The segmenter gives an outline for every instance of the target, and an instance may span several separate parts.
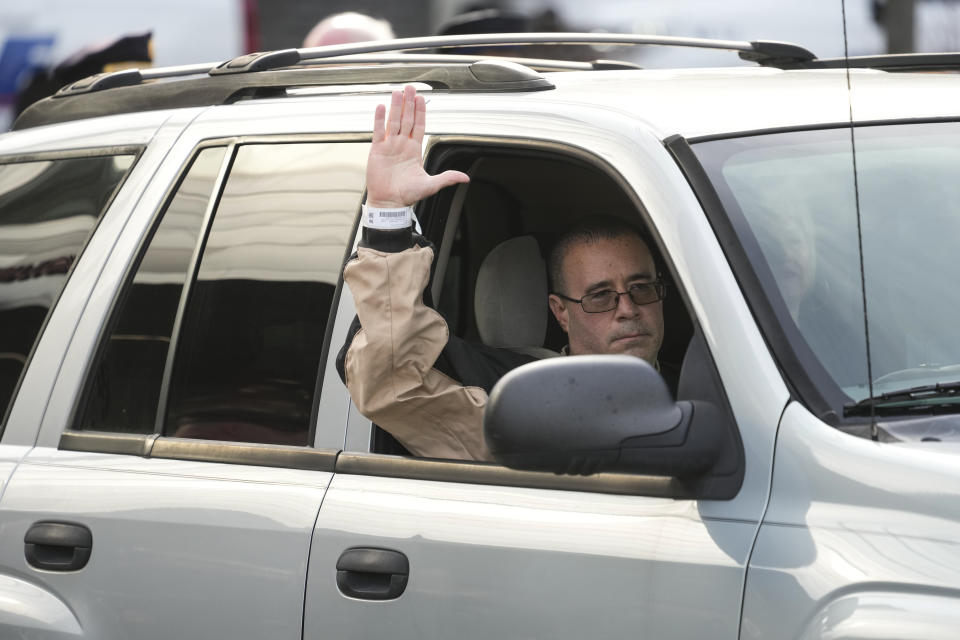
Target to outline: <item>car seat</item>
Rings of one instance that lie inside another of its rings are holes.
[[[546,267],[537,241],[531,234],[508,239],[492,249],[484,259],[479,270],[474,295],[474,309],[477,326],[482,341],[485,345],[508,349],[540,358],[558,356],[557,352],[543,347],[547,329],[549,311],[547,301],[548,291]]]
[[[474,298],[475,319],[481,339],[485,345],[508,349],[541,358],[558,356],[559,353],[542,346],[547,332],[549,311],[547,303],[548,288],[545,263],[537,240],[531,234],[508,239],[495,246],[483,260],[478,273]],[[373,433],[372,452],[398,455],[412,455],[390,434],[377,426]]]

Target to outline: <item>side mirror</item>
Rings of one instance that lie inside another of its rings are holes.
[[[656,370],[640,358],[623,355],[593,355],[564,357],[538,361],[518,368],[505,375],[492,390],[484,418],[485,438],[496,461],[514,469],[588,475],[604,470],[692,478],[706,474],[719,458],[724,435],[724,428],[717,409],[707,402],[674,402],[664,380]]]

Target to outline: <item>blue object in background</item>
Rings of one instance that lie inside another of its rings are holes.
[[[34,70],[43,66],[41,61],[45,59],[47,51],[54,45],[54,36],[50,35],[42,36],[16,36],[7,38],[0,53],[0,104],[12,104],[16,99],[17,92],[25,75]]]

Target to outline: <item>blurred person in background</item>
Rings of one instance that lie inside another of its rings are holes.
[[[139,33],[125,34],[115,39],[90,45],[74,53],[51,69],[38,68],[18,93],[14,113],[18,115],[31,104],[53,94],[62,87],[92,75],[134,68],[144,68],[152,66],[153,56],[152,31]]]
[[[328,16],[316,24],[304,39],[302,46],[306,48],[378,40],[385,40],[394,39],[395,35],[389,22],[356,12],[345,12]]]
[[[564,32],[572,30],[551,7],[531,16],[520,12],[501,9],[490,5],[475,4],[469,6],[440,26],[436,35],[453,35],[511,33],[543,33]],[[596,60],[597,54],[590,46],[535,45],[524,47],[511,47],[507,46],[458,48],[445,50],[454,53],[467,55],[472,54],[510,57],[547,58],[570,60]]]

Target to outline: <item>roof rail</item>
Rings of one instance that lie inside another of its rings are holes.
[[[765,65],[780,66],[799,64],[816,59],[812,53],[798,45],[773,41],[739,41],[626,34],[588,33],[509,33],[422,37],[326,46],[314,48],[280,50],[247,54],[221,63],[211,63],[142,70],[129,70],[92,76],[66,86],[54,95],[62,97],[139,84],[151,80],[206,74],[212,76],[246,74],[291,67],[307,62],[314,64],[344,64],[352,61],[369,63],[377,61],[373,56],[365,60],[353,60],[359,55],[379,53],[474,47],[512,47],[536,45],[651,45],[719,49],[737,51],[742,58]],[[578,67],[576,62],[508,57],[507,60],[546,70],[601,69],[629,69],[637,66],[627,62],[600,60]],[[448,61],[438,57],[416,60],[397,57],[387,62],[413,62],[441,64]],[[459,58],[459,62],[473,62],[494,57],[475,55],[467,59]]]
[[[468,64],[365,66],[316,69],[296,68],[237,75],[195,76],[133,86],[124,82],[100,79],[73,90],[73,85],[57,94],[33,104],[18,117],[13,126],[14,130],[99,116],[183,107],[193,107],[232,103],[245,99],[280,96],[289,88],[322,86],[423,83],[435,88],[456,92],[481,91],[490,92],[534,91],[551,89],[555,86],[541,75],[526,67],[512,62],[487,59]],[[149,74],[133,70],[121,79],[133,78],[137,73],[144,77]],[[96,89],[108,85],[114,85],[110,91]]]
[[[634,70],[643,69],[640,65],[627,61],[599,59],[590,61],[580,61],[504,56],[494,56],[479,54],[464,55],[456,54],[434,53],[421,54],[415,53],[396,53],[387,52],[381,53],[357,54],[301,61],[300,66],[327,66],[353,64],[396,64],[401,63],[438,64],[469,64],[480,61],[489,60],[504,61],[517,63],[536,71],[579,71],[602,70]]]
[[[579,62],[477,55],[401,54],[396,52],[474,47],[518,47],[536,45],[651,45],[730,50],[738,52],[741,58],[764,65],[795,68],[817,63],[816,57],[802,46],[774,41],[742,41],[604,33],[510,33],[420,37],[248,54],[219,64],[211,63],[142,70],[135,69],[96,75],[73,83],[27,109],[14,123],[15,129],[102,115],[169,108],[221,104],[251,97],[275,96],[290,87],[420,82],[451,91],[529,91],[553,88],[552,84],[530,67],[543,71],[638,68],[633,63],[603,60]],[[307,66],[368,65],[388,65],[311,69]],[[109,90],[109,98],[101,99],[92,97]]]
[[[815,55],[799,45],[773,41],[742,41],[627,34],[550,32],[535,33],[481,34],[421,37],[326,46],[314,48],[290,49],[245,55],[226,62],[210,71],[211,75],[245,73],[286,66],[303,61],[369,53],[476,47],[511,47],[537,45],[651,45],[717,49],[736,51],[745,59],[762,64],[775,61],[803,61],[815,59]]]

